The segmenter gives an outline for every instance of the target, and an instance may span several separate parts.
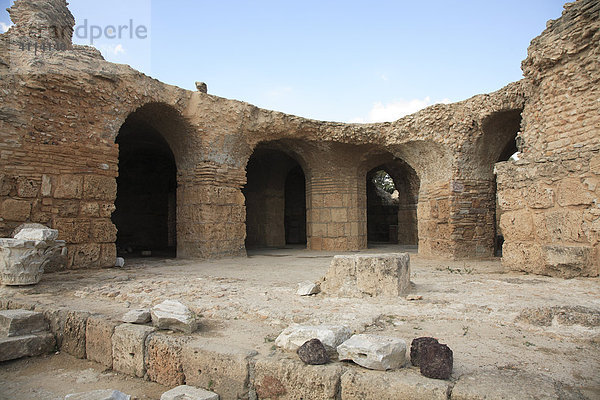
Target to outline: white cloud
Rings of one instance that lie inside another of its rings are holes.
[[[122,44],[113,45],[111,44],[101,44],[99,45],[95,45],[96,48],[101,51],[101,53],[105,55],[106,56],[117,56],[126,54],[126,50]]]
[[[355,117],[348,122],[355,123],[384,122],[391,122],[410,114],[414,113],[433,104],[442,103],[446,104],[450,102],[449,99],[445,99],[438,101],[432,101],[430,97],[428,96],[423,99],[416,99],[406,100],[402,99],[385,104],[378,102],[374,103],[366,118],[364,117]]]
[[[122,44],[118,44],[115,48],[114,50],[114,54],[117,55],[121,54],[125,54],[126,52]]]
[[[3,22],[0,22],[0,33],[4,33],[8,31],[8,29],[13,25],[11,24],[7,24]]]

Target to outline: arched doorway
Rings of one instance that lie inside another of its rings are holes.
[[[246,200],[246,248],[283,247],[287,245],[297,245],[306,246],[306,204],[305,175],[299,163],[289,155],[282,151],[265,145],[259,145],[250,158],[246,168],[247,182],[242,191]]]
[[[418,246],[418,229],[417,210],[420,181],[414,169],[400,159],[395,159],[370,170],[366,175],[367,203],[367,239],[370,244],[382,243]]]
[[[167,256],[173,258],[176,254],[177,243],[176,210],[177,169],[173,153],[163,136],[148,120],[146,111],[142,110],[132,113],[122,126],[116,139],[119,149],[119,175],[117,179],[117,197],[115,203],[116,209],[111,218],[118,230],[117,237],[117,251],[119,255]]]

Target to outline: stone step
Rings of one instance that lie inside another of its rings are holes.
[[[15,337],[24,335],[28,335],[49,330],[48,329],[48,325],[44,318],[42,313],[19,309],[15,310],[4,310],[0,311],[0,337]]]
[[[0,338],[0,362],[26,357],[36,356],[48,353],[53,351],[55,347],[55,339],[53,335],[49,333],[40,333],[38,334],[27,335],[15,337]]]

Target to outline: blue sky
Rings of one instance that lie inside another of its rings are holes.
[[[87,30],[81,28],[75,42],[89,44],[90,28],[124,25],[147,28],[147,37],[129,37],[125,27],[120,38],[102,37],[94,42],[108,60],[128,64],[161,81],[195,91],[195,81],[205,81],[211,94],[246,101],[258,106],[316,119],[358,122],[391,120],[435,102],[459,101],[480,93],[491,92],[521,78],[520,62],[525,58],[529,42],[543,31],[547,20],[561,16],[563,0],[461,0],[409,1],[399,0],[345,1],[307,0],[290,2],[265,0],[232,1],[196,0],[70,0],[70,7],[80,28],[87,19]],[[10,22],[4,9],[12,2],[1,0],[0,29]]]

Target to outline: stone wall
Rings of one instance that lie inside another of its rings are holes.
[[[246,221],[256,217],[242,191],[247,185],[247,167],[253,153],[266,143],[294,158],[305,175],[307,248],[336,251],[364,249],[367,245],[367,172],[386,162],[400,160],[414,171],[417,195],[400,210],[412,226],[419,225],[406,236],[418,242],[420,255],[442,258],[487,257],[493,255],[495,230],[494,165],[517,134],[523,109],[522,133],[518,135],[525,166],[509,163],[499,166],[498,185],[501,196],[514,184],[535,181],[530,172],[538,165],[563,165],[568,147],[581,163],[580,170],[563,169],[564,183],[554,189],[571,188],[579,178],[579,189],[593,186],[592,157],[598,150],[598,74],[597,5],[592,1],[579,0],[533,44],[523,67],[527,78],[494,92],[449,105],[435,105],[391,123],[355,124],[315,121],[268,110],[201,92],[191,92],[158,82],[126,66],[107,63],[93,47],[71,46],[69,33],[63,38],[70,45],[61,51],[32,52],[18,45],[24,40],[59,40],[51,29],[38,29],[32,38],[30,27],[74,24],[64,0],[16,1],[10,12],[16,25],[0,38],[0,236],[8,236],[14,227],[25,221],[44,223],[60,230],[61,238],[67,240],[71,268],[111,266],[114,261],[117,218],[111,219],[117,195],[116,177],[120,174],[118,136],[126,121],[132,121],[139,135],[151,130],[161,136],[174,158],[176,169],[176,236],[178,257],[203,258],[245,255]],[[506,264],[511,268],[529,261],[511,250],[517,246],[541,246],[543,239],[519,237],[504,223]],[[582,210],[580,225],[583,230],[597,208],[594,197],[590,205],[552,205]],[[597,254],[597,239],[586,239],[591,254]],[[285,213],[279,206],[276,224],[284,227]],[[285,185],[279,185],[276,197],[284,198]],[[37,6],[49,11],[45,14],[32,12]],[[501,212],[519,211],[501,207]]]
[[[600,96],[600,3],[592,0],[582,0],[566,5],[562,18],[548,23],[548,28],[530,44],[528,57],[522,65],[528,86],[528,99],[523,112],[522,132],[519,139],[522,153],[521,161],[498,164],[498,201],[502,212],[501,228],[504,235],[503,262],[507,268],[535,273],[568,277],[579,276],[597,276],[600,268],[600,181],[599,177],[600,153],[600,117],[598,100]]]

